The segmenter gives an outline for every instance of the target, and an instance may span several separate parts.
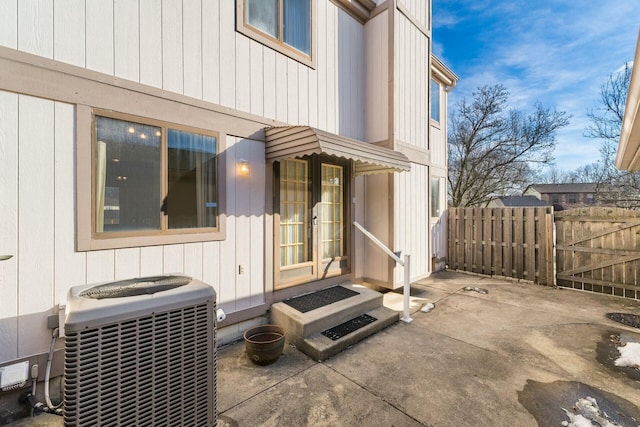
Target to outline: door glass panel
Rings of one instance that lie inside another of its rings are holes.
[[[309,241],[305,231],[309,226],[307,213],[309,208],[309,183],[308,162],[301,160],[289,160],[280,162],[280,249],[280,265],[284,267],[298,264],[310,261]]]
[[[344,233],[342,211],[343,213],[343,167],[335,165],[322,164],[321,171],[321,180],[322,184],[321,193],[321,202],[323,215],[322,220],[322,255],[323,259],[339,257],[343,255]]]

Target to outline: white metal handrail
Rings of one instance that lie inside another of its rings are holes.
[[[391,250],[372,234],[356,221],[352,224],[358,229],[390,257],[399,264],[404,267],[404,282],[403,293],[404,305],[403,316],[400,320],[406,323],[412,322],[413,320],[410,316],[410,254],[404,254],[404,261],[395,253]]]

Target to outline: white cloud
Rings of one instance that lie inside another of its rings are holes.
[[[472,25],[481,29],[474,40],[453,47],[450,40],[439,40],[437,28],[434,32],[439,51],[446,54],[448,63],[461,79],[451,96],[452,106],[463,97],[469,98],[478,85],[502,83],[510,92],[510,104],[517,109],[529,109],[537,100],[548,106],[553,106],[572,115],[571,124],[558,133],[558,165],[576,167],[599,159],[598,141],[582,136],[588,123],[587,112],[599,102],[599,87],[605,79],[633,57],[638,33],[638,17],[640,13],[640,1],[621,2],[613,0],[596,2],[589,0],[532,2],[521,0],[501,0],[474,2],[459,0],[435,0],[434,5],[434,27],[438,28],[442,8],[447,8],[445,22],[449,29],[455,30],[456,26]],[[468,52],[474,52],[475,57],[463,57]]]

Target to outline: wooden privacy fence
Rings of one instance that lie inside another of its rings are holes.
[[[554,285],[553,240],[553,207],[533,207],[531,208],[450,208],[448,216],[448,261],[449,269],[472,272],[481,274],[523,279],[546,285]]]
[[[601,208],[591,207],[558,212],[555,215],[557,234],[556,258],[557,272],[557,285],[640,300],[640,212],[616,208]]]

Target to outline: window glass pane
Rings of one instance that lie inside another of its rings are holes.
[[[344,229],[344,225],[341,217],[341,213],[344,209],[343,202],[343,169],[341,166],[322,164],[322,175],[321,179],[322,183],[321,201],[323,217],[322,220],[322,255],[323,259],[338,257],[343,253],[342,249]]]
[[[436,82],[432,80],[431,83],[431,119],[440,122],[440,85]]]
[[[280,228],[281,266],[293,265],[309,261],[310,255],[308,240],[305,230],[309,229],[308,214],[308,201],[309,181],[307,161],[302,160],[289,160],[280,162]]]
[[[279,11],[278,0],[246,0],[246,19],[248,24],[276,38],[279,38],[278,29],[278,23]]]
[[[440,189],[439,182],[440,182],[439,178],[431,178],[431,217],[440,217]]]
[[[94,196],[96,217],[95,232],[111,232],[156,229],[161,227],[160,199],[161,155],[161,128],[112,118],[96,116],[95,162],[93,167],[95,179]]]
[[[283,41],[287,44],[310,56],[310,0],[283,0]]]
[[[169,129],[167,137],[168,151],[167,161],[168,171],[168,191],[166,199],[166,209],[170,229],[210,227],[215,227],[218,209],[217,200],[216,177],[216,137],[203,135],[173,129]]]

